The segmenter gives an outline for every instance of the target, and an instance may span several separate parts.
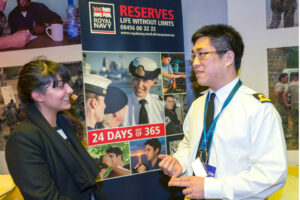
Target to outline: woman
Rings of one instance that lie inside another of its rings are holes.
[[[86,200],[101,199],[101,192],[95,180],[99,173],[99,168],[83,147],[76,136],[74,123],[71,118],[61,112],[71,108],[70,97],[73,91],[69,84],[70,79],[70,75],[65,67],[55,62],[40,59],[28,63],[24,65],[20,73],[17,87],[19,96],[25,107],[26,119],[18,126],[14,130],[7,141],[6,150],[6,159],[9,170],[16,184],[20,189],[25,199],[45,199],[54,200],[59,199]]]

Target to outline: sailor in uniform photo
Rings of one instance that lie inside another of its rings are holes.
[[[144,57],[136,57],[129,65],[129,70],[132,75],[131,85],[132,91],[128,96],[128,105],[127,114],[124,121],[123,126],[129,126],[143,124],[164,123],[164,111],[162,98],[156,94],[150,94],[150,88],[154,85],[161,70],[158,66],[156,62],[151,59]]]

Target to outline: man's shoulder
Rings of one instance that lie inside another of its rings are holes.
[[[13,17],[16,17],[14,16],[20,13],[17,7],[17,6],[9,13],[8,18],[9,19]]]
[[[155,94],[149,94],[152,100],[153,100],[161,102],[163,101],[163,97],[159,95]]]
[[[46,5],[42,3],[38,2],[31,2],[31,5],[32,7],[37,6],[42,6],[46,7]]]
[[[258,103],[271,103],[271,101],[267,96],[262,93],[260,93],[248,87],[243,85],[240,89],[240,93],[243,98],[247,98],[251,101]]]

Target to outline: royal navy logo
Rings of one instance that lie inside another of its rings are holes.
[[[89,9],[90,25],[90,29],[91,33],[98,34],[116,34],[115,21],[115,17],[114,4],[104,3],[93,2],[89,2]]]

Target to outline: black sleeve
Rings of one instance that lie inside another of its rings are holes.
[[[38,135],[34,136],[33,134],[26,133],[19,131],[21,132],[14,132],[9,138],[6,147],[6,159],[8,168],[11,175],[15,183],[19,188],[21,192],[25,199],[36,200],[66,200],[70,198],[62,196],[57,189],[53,180],[50,175],[48,165],[45,159],[46,157],[46,153],[42,145],[42,143]]]
[[[56,13],[52,11],[45,5],[41,3],[37,3],[33,4],[32,2],[33,9],[38,19],[37,19],[36,23],[41,25],[45,23],[49,23],[53,22],[58,23],[62,23],[61,17]]]

